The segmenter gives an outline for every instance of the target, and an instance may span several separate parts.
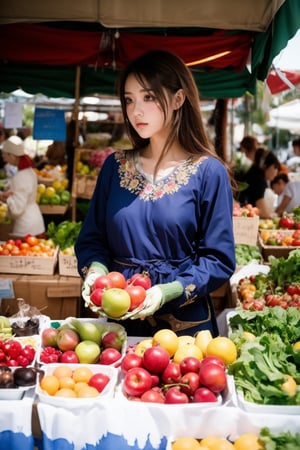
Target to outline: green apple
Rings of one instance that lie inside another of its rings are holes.
[[[81,363],[88,364],[92,364],[97,363],[101,352],[100,347],[98,344],[93,341],[86,340],[82,340],[75,348],[75,352],[78,358],[80,364]]]
[[[128,292],[123,289],[119,288],[111,288],[104,291],[102,298],[102,309],[109,317],[118,318],[122,316],[127,313],[130,307],[131,301]]]

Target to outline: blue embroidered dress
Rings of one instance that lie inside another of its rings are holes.
[[[107,158],[99,175],[88,213],[75,246],[79,272],[83,276],[92,262],[97,261],[105,265],[109,271],[115,270],[122,272],[127,279],[135,273],[149,272],[153,285],[179,280],[185,288],[185,293],[180,297],[166,304],[148,320],[129,320],[122,322],[129,335],[144,336],[152,335],[156,329],[171,327],[180,334],[192,334],[201,329],[209,328],[215,336],[218,332],[209,294],[223,284],[233,274],[235,267],[235,254],[232,221],[232,193],[226,170],[222,163],[212,157],[190,157],[178,165],[165,177],[152,184],[139,169],[137,153],[132,150],[115,152]]]

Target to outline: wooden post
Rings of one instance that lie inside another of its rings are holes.
[[[80,82],[81,70],[80,66],[76,66],[75,87],[75,99],[74,108],[72,114],[71,120],[75,121],[75,134],[73,143],[74,149],[74,154],[78,146],[79,132],[79,123],[78,116],[79,112],[80,94]],[[76,221],[76,194],[73,189],[73,182],[72,184],[71,209],[71,215],[72,221]],[[72,162],[73,164],[73,181],[74,179],[74,172],[76,169],[74,166],[75,156]]]

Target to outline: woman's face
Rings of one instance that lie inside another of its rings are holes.
[[[271,165],[265,169],[265,179],[269,181],[272,181],[278,173],[278,169],[273,164]]]
[[[173,109],[168,101],[167,115],[166,119],[158,101],[153,92],[153,91],[146,89],[141,85],[133,74],[128,76],[125,85],[125,94],[126,110],[129,121],[138,134],[144,139],[150,138],[156,135],[163,135],[169,132]]]
[[[272,191],[273,190],[275,194],[280,195],[281,195],[284,190],[285,186],[285,183],[281,180],[279,180],[279,181],[275,183],[272,187]]]

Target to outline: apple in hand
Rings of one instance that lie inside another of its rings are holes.
[[[100,373],[95,373],[90,379],[88,383],[88,385],[96,388],[99,393],[101,393],[109,382],[110,381],[110,377],[106,374]]]
[[[129,310],[130,306],[130,297],[128,293],[124,289],[116,288],[106,289],[103,294],[102,299],[102,306],[103,310],[109,317],[118,318],[124,315]]]
[[[143,355],[143,365],[151,374],[155,374],[162,373],[168,365],[170,361],[170,356],[167,350],[162,347],[158,346],[153,346],[147,349],[146,349]]]
[[[123,383],[123,389],[125,393],[129,396],[140,397],[141,395],[152,387],[152,378],[150,373],[145,369],[141,367],[134,367],[128,371],[125,375]]]
[[[104,291],[104,289],[102,288],[97,288],[93,290],[90,296],[90,299],[93,304],[97,306],[101,307],[102,303],[102,298]]]
[[[142,304],[146,297],[146,291],[143,286],[135,285],[129,285],[124,289],[128,292],[131,301],[129,311],[131,311],[135,309],[141,304]]]
[[[92,287],[92,290],[98,289],[99,288],[104,289],[108,289],[113,287],[113,282],[111,278],[106,275],[101,275],[96,278]]]

